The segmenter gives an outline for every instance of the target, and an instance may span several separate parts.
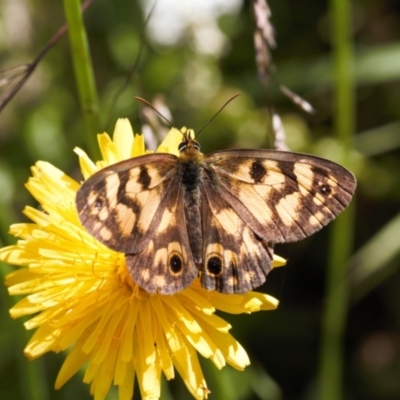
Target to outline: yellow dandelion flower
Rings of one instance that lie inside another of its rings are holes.
[[[36,314],[24,324],[27,329],[37,329],[24,350],[31,360],[49,351],[59,352],[70,349],[57,378],[55,386],[59,388],[86,363],[83,382],[90,384],[90,391],[96,400],[104,400],[112,384],[118,386],[120,400],[130,400],[133,395],[134,381],[136,376],[143,400],[160,398],[161,373],[168,379],[174,378],[176,370],[195,399],[206,399],[209,391],[200,366],[197,353],[211,360],[219,369],[228,364],[241,371],[250,363],[245,350],[229,333],[231,326],[215,314],[216,309],[231,313],[246,313],[277,308],[277,300],[265,294],[251,292],[241,295],[225,295],[204,290],[197,280],[188,288],[172,296],[149,295],[134,283],[127,270],[123,254],[110,250],[92,237],[81,225],[75,206],[75,196],[80,184],[47,162],[38,161],[32,169],[32,177],[25,186],[41,205],[41,210],[26,206],[24,213],[32,222],[12,225],[9,232],[20,239],[17,244],[0,249],[0,260],[22,267],[7,276],[6,281],[10,295],[26,295],[10,311],[12,318]],[[128,120],[118,120],[112,140],[105,132],[98,137],[103,160],[94,164],[81,149],[74,149],[79,157],[82,172],[85,179],[107,165],[146,153],[142,135],[134,135]],[[176,152],[182,134],[173,128],[158,150]],[[275,257],[275,267],[285,262]]]

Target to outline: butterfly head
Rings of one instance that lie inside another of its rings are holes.
[[[200,146],[199,142],[195,140],[195,137],[194,132],[191,128],[186,130],[182,132],[183,137],[181,142],[178,147],[179,152],[181,157],[197,155],[197,156],[201,156],[202,155],[200,151]]]

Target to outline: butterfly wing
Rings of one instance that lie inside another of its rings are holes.
[[[244,293],[263,284],[272,265],[273,247],[255,235],[247,224],[243,221],[235,210],[220,195],[214,183],[206,180],[203,187],[202,196],[202,213],[203,247],[201,271],[201,285],[208,290],[216,290],[223,293]]]
[[[173,182],[177,159],[174,155],[162,154],[151,154],[123,161],[103,169],[93,175],[83,183],[77,193],[76,202],[79,217],[84,227],[98,240],[112,249],[127,254],[138,253],[145,248],[160,222],[164,211],[170,201],[167,195],[169,187]]]
[[[352,173],[343,167],[333,162],[313,156],[303,154],[270,150],[234,150],[216,152],[206,157],[205,161],[209,168],[209,174],[219,188],[220,195],[236,212],[257,236],[268,242],[287,242],[300,240],[316,232],[337,216],[349,203],[355,190],[356,181]]]
[[[84,182],[77,194],[76,203],[81,222],[91,234],[101,242],[114,250],[125,253],[128,268],[133,279],[149,293],[171,294],[183,289],[197,276],[198,270],[195,263],[200,264],[202,286],[209,290],[217,290],[224,293],[243,293],[262,284],[271,267],[273,251],[273,243],[299,240],[319,230],[343,210],[350,201],[356,185],[354,176],[344,168],[332,162],[311,156],[286,152],[263,150],[219,151],[206,157],[202,163],[203,178],[200,184],[201,197],[200,208],[201,230],[191,225],[187,214],[190,210],[186,204],[181,173],[177,157],[167,154],[152,154],[124,161],[101,170]],[[197,237],[193,232],[201,232],[201,237]]]
[[[199,274],[191,252],[186,228],[181,185],[176,171],[177,161],[176,156],[165,154],[152,154],[124,161],[101,170],[85,181],[77,193],[76,202],[79,216],[83,225],[98,240],[112,249],[125,253],[127,267],[134,281],[149,293],[171,294],[184,289]]]
[[[166,195],[166,201],[164,205],[162,215],[145,249],[138,254],[126,255],[126,261],[129,272],[136,283],[149,293],[172,294],[182,290],[190,284],[198,274],[198,269],[195,263],[191,249],[185,219],[182,194],[182,188],[177,181],[170,189]]]

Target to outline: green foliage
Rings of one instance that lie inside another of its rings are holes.
[[[399,362],[400,224],[399,220],[400,186],[399,30],[400,8],[390,0],[353,1],[350,23],[351,35],[333,47],[333,27],[340,28],[341,13],[333,24],[334,4],[313,0],[269,1],[279,46],[272,53],[275,71],[267,92],[257,76],[253,43],[254,26],[249,3],[216,17],[198,16],[177,35],[175,41],[161,42],[180,27],[184,14],[174,17],[166,11],[162,17],[155,11],[145,30],[145,2],[95,0],[83,16],[91,59],[80,52],[86,47],[79,21],[70,16],[71,30],[79,44],[71,45],[67,34],[49,51],[22,89],[0,114],[0,245],[7,245],[15,240],[6,233],[10,224],[26,220],[21,211],[26,204],[35,205],[22,186],[30,175],[29,167],[39,159],[48,161],[80,180],[77,159],[72,150],[77,145],[92,153],[94,135],[105,130],[111,133],[117,117],[129,117],[136,133],[142,130],[141,105],[133,97],[142,96],[149,100],[160,99],[169,107],[174,124],[199,130],[232,95],[240,91],[242,95],[228,106],[199,137],[205,152],[230,147],[262,148],[271,142],[271,104],[282,118],[290,150],[308,152],[346,163],[357,175],[359,187],[349,220],[297,244],[278,246],[277,253],[289,258],[288,266],[272,272],[262,290],[277,297],[282,303],[276,311],[247,316],[225,316],[233,325],[232,333],[249,353],[253,364],[243,373],[226,368],[219,372],[207,362],[203,363],[213,399],[233,399],[304,400],[321,398],[319,380],[330,379],[329,370],[342,369],[342,379],[334,380],[336,397],[367,400],[396,399],[400,397]],[[9,298],[5,286],[0,286],[0,345],[2,352],[0,359],[0,397],[9,400],[90,399],[89,390],[78,375],[57,392],[52,388],[64,355],[49,354],[39,360],[29,361],[23,357],[23,349],[32,332],[25,332],[21,320],[12,321],[7,312],[16,299]],[[66,20],[61,2],[24,0],[17,2],[7,0],[0,3],[0,87],[2,97],[17,83],[6,69],[31,62]],[[315,115],[307,115],[279,92],[277,82],[285,84],[312,104],[316,110]],[[163,384],[163,399],[189,398],[180,378]],[[345,80],[349,70],[335,67],[340,46],[352,50],[347,55],[354,64],[354,82]],[[335,348],[325,339],[324,352],[320,349],[323,320],[326,335],[337,328]],[[129,75],[142,46],[141,57],[129,80]],[[163,30],[153,35],[154,21],[158,21]],[[1,264],[2,276],[13,270],[7,265]],[[336,235],[336,244],[328,244],[330,234]],[[332,314],[323,307],[328,297]],[[336,95],[342,82],[341,104]],[[116,392],[110,392],[108,400],[117,399]],[[348,111],[347,122],[337,122]],[[328,358],[333,349],[337,358]],[[335,267],[341,273],[332,276]]]

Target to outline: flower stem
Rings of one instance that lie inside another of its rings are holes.
[[[64,8],[69,29],[68,28],[72,56],[74,68],[78,89],[78,93],[84,119],[87,145],[92,156],[98,156],[98,148],[96,140],[96,134],[100,132],[100,127],[99,106],[94,76],[86,33],[82,15],[81,4],[79,0],[64,0]]]
[[[353,240],[354,218],[354,207],[350,206],[332,225],[328,256],[327,296],[322,325],[322,335],[319,374],[319,388],[320,392],[318,398],[326,400],[337,400],[342,399],[343,355],[342,341],[346,323],[348,303],[348,284],[345,277],[345,265],[351,253]],[[349,0],[330,0],[332,18],[334,49],[334,92],[335,122],[338,140],[343,148],[343,157],[341,161],[344,165],[349,165],[350,151],[355,124],[355,86],[353,62],[354,60],[351,33],[351,8]]]

